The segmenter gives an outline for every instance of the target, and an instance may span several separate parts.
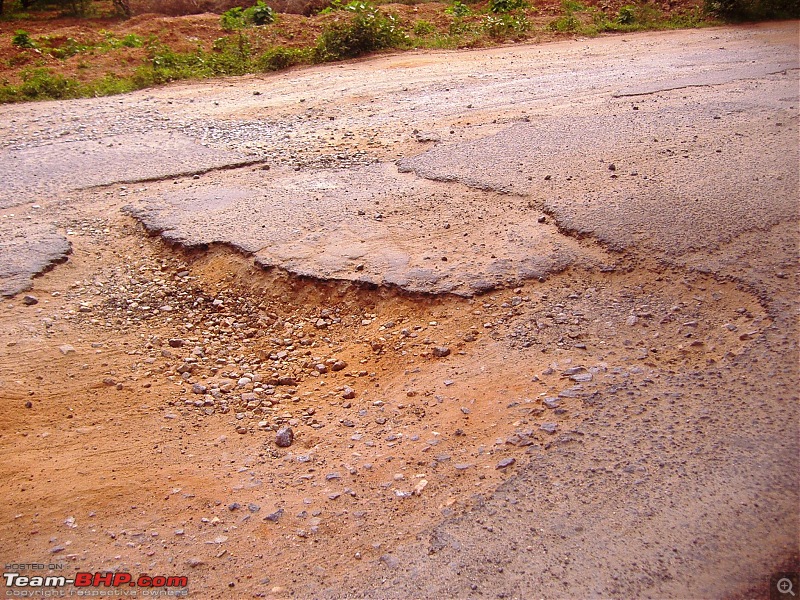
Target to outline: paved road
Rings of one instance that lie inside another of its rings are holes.
[[[585,401],[591,416],[579,438],[562,440],[553,452],[531,452],[531,460],[489,498],[476,498],[473,512],[443,522],[418,544],[396,549],[397,562],[386,560],[375,569],[353,569],[333,588],[296,589],[311,595],[421,596],[651,596],[698,597],[738,595],[798,550],[797,421],[798,23],[623,36],[470,52],[399,55],[218,84],[181,85],[114,98],[4,108],[0,209],[2,293],[21,291],[30,277],[67,256],[71,211],[124,211],[170,241],[194,248],[222,243],[252,256],[257,263],[312,278],[360,281],[418,291],[470,294],[525,279],[543,279],[574,266],[592,273],[639,272],[644,281],[665,271],[711,274],[756,296],[770,317],[741,340],[759,339],[744,352],[686,370],[661,369],[640,385],[605,385]],[[718,292],[686,285],[681,300],[702,304]],[[624,475],[618,468],[624,457],[644,457]],[[597,321],[614,307],[597,306]]]
[[[796,215],[797,168],[796,23],[782,25],[654,34],[464,53],[454,62],[450,54],[399,55],[369,62],[370,78],[363,77],[363,63],[308,69],[264,80],[250,79],[233,86],[187,85],[106,99],[9,107],[0,134],[5,139],[0,207],[34,217],[29,222],[43,232],[49,218],[40,210],[26,214],[31,203],[62,200],[77,189],[120,182],[159,180],[130,204],[145,225],[189,246],[223,241],[254,254],[260,263],[310,276],[365,281],[420,291],[470,293],[513,280],[542,276],[574,264],[596,264],[598,259],[537,217],[547,212],[562,231],[594,237],[613,250],[636,245],[672,255],[708,248],[749,231],[765,230]],[[48,230],[53,249],[26,265],[25,252],[6,247],[16,282],[63,257],[65,243]],[[271,169],[224,173],[218,169],[257,160]],[[173,176],[207,172],[201,182]],[[470,222],[480,212],[483,224]],[[5,294],[21,288],[5,285]]]

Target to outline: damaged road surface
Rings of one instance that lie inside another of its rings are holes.
[[[753,26],[642,34],[455,53],[406,54],[233,80],[174,85],[118,97],[5,107],[1,124],[0,229],[0,384],[3,511],[0,552],[6,563],[65,563],[65,570],[187,575],[189,593],[198,597],[450,598],[767,596],[772,574],[798,568],[798,23]]]

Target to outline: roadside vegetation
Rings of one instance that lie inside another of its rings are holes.
[[[561,36],[595,36],[605,33],[695,27],[719,23],[721,19],[797,17],[799,0],[685,0],[661,5],[646,1],[632,3],[567,0],[484,0],[465,2],[375,5],[365,0],[333,0],[323,4],[306,3],[308,15],[278,13],[263,0],[243,6],[216,3],[209,7],[195,0],[180,10],[178,0],[160,2],[164,13],[190,13],[207,8],[219,8],[221,13],[170,18],[151,14],[134,15],[153,6],[129,0],[92,1],[88,0],[0,0],[0,103],[112,95],[174,81],[277,71],[295,66],[340,61],[383,50],[472,48],[507,43],[552,39]]]

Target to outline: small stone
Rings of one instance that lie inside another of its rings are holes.
[[[66,549],[65,548],[64,546],[57,545],[59,546],[55,546],[50,549],[50,553],[56,554],[62,552]]]
[[[35,296],[31,295],[25,295],[22,300],[23,304],[29,306],[30,306],[38,304],[39,300]]]
[[[354,399],[356,395],[356,392],[351,387],[347,386],[345,386],[343,391],[341,395],[343,399]]]
[[[276,434],[276,438],[275,442],[278,447],[289,447],[293,442],[294,438],[294,434],[292,428],[287,426],[283,426],[285,427],[280,428]]]
[[[578,373],[571,376],[570,377],[571,380],[577,382],[587,382],[592,381],[593,377],[592,373],[588,372],[584,372],[582,373]]]
[[[544,405],[549,408],[552,409],[558,408],[559,404],[559,402],[558,398],[551,397],[547,397],[543,399],[543,401]]]
[[[548,433],[552,434],[556,432],[557,428],[557,424],[553,423],[543,423],[540,427],[540,429]]]
[[[75,353],[75,349],[72,345],[66,344],[59,346],[59,348],[60,352],[64,355],[68,355],[74,353]]]
[[[388,554],[384,554],[379,558],[379,562],[383,562],[389,569],[396,569],[399,565],[399,560],[395,556]]]
[[[540,216],[539,216],[537,220],[539,224],[540,223],[545,223],[546,221],[546,216],[542,215]]]
[[[504,469],[512,465],[516,462],[516,459],[512,457],[507,457],[509,458],[505,458],[498,462],[496,469]]]
[[[334,363],[331,367],[332,370],[336,372],[340,371],[346,368],[349,365],[344,361],[342,360],[338,360],[334,362]]]
[[[609,164],[608,169],[610,171],[616,171],[616,165],[612,163],[613,164]]]
[[[192,387],[192,393],[200,395],[205,394],[207,390],[206,386],[198,383],[194,383]]]
[[[25,404],[25,408],[29,409],[33,407],[33,405],[31,401],[26,401]]]
[[[437,346],[432,349],[432,353],[434,357],[438,357],[439,358],[448,356],[451,352],[448,347],[441,346]]]
[[[191,558],[187,560],[187,565],[192,568],[196,568],[197,567],[205,564],[204,561],[203,561],[198,558]]]
[[[242,507],[241,506],[238,502],[235,502],[228,505],[228,509],[233,512],[234,511],[235,511]]]
[[[276,511],[265,516],[263,520],[272,522],[277,523],[283,514],[285,509],[281,508]]]
[[[173,348],[179,348],[183,346],[184,344],[184,340],[176,338],[172,339],[171,338],[168,342],[169,346]]]

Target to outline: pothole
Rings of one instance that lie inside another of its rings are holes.
[[[7,362],[17,350],[28,353],[30,373],[18,368],[4,383],[4,391],[52,420],[17,422],[15,435],[42,436],[42,428],[57,427],[68,436],[108,421],[144,419],[160,423],[161,433],[137,451],[168,470],[171,481],[154,484],[165,500],[150,499],[144,512],[157,515],[155,529],[186,532],[128,546],[94,532],[83,532],[80,544],[96,543],[128,562],[144,551],[157,566],[179,555],[224,566],[225,551],[234,553],[256,540],[289,564],[312,564],[333,553],[342,559],[327,561],[320,583],[352,568],[352,560],[390,561],[390,548],[412,540],[437,521],[468,511],[534,455],[578,443],[598,427],[592,407],[599,398],[629,398],[629,393],[684,402],[682,392],[662,383],[666,375],[730,361],[758,339],[771,322],[752,296],[703,275],[653,267],[611,274],[571,269],[548,279],[469,298],[408,293],[341,282],[321,282],[258,268],[250,259],[222,246],[184,253],[130,230],[94,223],[85,236],[74,236],[75,255],[68,264],[80,272],[76,279],[64,268],[36,281],[42,289],[55,289],[52,304],[30,319],[32,307],[13,306],[29,322],[15,331],[17,340],[3,351]],[[274,569],[267,589],[290,589],[301,570]],[[276,445],[276,431],[290,426],[294,440],[288,448]],[[648,405],[627,405],[629,418],[647,418]],[[45,360],[66,361],[68,367],[41,374]],[[69,394],[69,419],[65,421],[64,394]]]

